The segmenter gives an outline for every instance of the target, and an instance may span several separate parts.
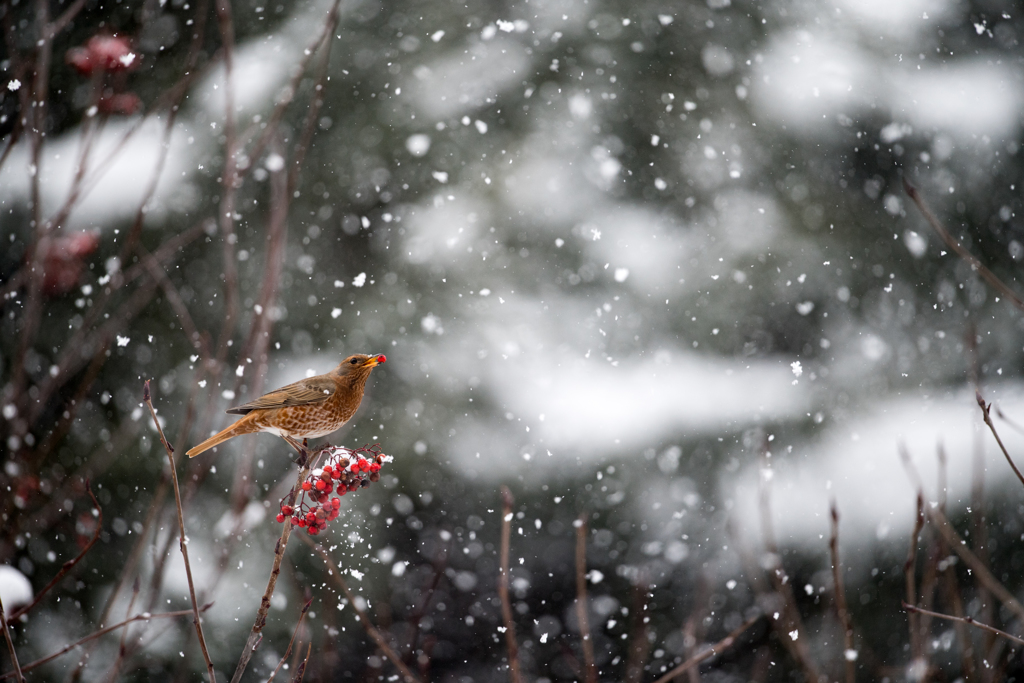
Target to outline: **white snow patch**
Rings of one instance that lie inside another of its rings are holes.
[[[5,617],[11,614],[16,609],[31,602],[34,595],[31,583],[20,571],[13,567],[0,564],[0,600],[3,604]]]

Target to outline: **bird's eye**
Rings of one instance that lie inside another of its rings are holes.
[[[356,359],[352,359],[350,362],[350,364],[354,365],[358,363],[358,360]]]

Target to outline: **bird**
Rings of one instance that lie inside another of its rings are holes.
[[[231,408],[226,413],[244,415],[240,420],[187,451],[189,458],[194,457],[236,436],[262,432],[271,433],[282,437],[299,452],[301,460],[305,457],[305,439],[324,436],[337,430],[353,416],[361,403],[366,382],[372,369],[386,361],[384,354],[356,354],[348,357],[328,373],[307,378],[268,393],[243,405]]]

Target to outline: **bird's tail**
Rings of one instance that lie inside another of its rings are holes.
[[[189,450],[187,454],[190,458],[198,455],[236,436],[257,432],[259,429],[250,418],[250,416],[247,416],[233,424]]]

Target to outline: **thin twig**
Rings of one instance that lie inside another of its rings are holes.
[[[978,404],[981,409],[984,421],[991,431],[1004,456],[1018,479],[1024,486],[1024,476],[1013,461],[999,435],[990,416],[991,403],[987,404],[981,395],[980,391],[976,391],[976,397]]]
[[[582,513],[575,523],[576,529],[576,544],[575,555],[577,591],[576,608],[582,642],[582,647],[584,658],[585,682],[590,683],[597,683],[598,677],[597,669],[595,664],[593,644],[588,617],[588,598],[586,584],[586,538],[588,529],[586,513]]]
[[[303,662],[298,666],[295,674],[292,680],[292,683],[301,683],[304,677],[311,653],[311,647],[312,643],[310,642],[307,648],[307,654]]]
[[[920,535],[924,522],[924,503],[923,492],[919,491],[917,497],[915,520],[913,528],[907,557],[904,566],[906,601],[911,604],[916,604],[917,600],[916,581],[916,558]],[[916,661],[923,656],[923,650],[917,627],[916,614],[908,614],[911,652],[912,659]]]
[[[666,683],[704,661],[718,654],[732,646],[737,638],[762,618],[762,614],[748,620],[724,638],[699,654],[690,658],[657,679],[654,683]]]
[[[23,672],[29,671],[49,662],[70,651],[75,650],[84,644],[137,621],[146,621],[154,619],[174,618],[193,614],[192,609],[157,614],[143,613],[123,621],[101,629],[93,633],[63,647],[55,653],[34,661],[21,668]],[[15,677],[15,672],[8,672],[0,676],[0,680]],[[200,612],[204,612],[212,606],[212,602],[201,607]]]
[[[762,533],[766,549],[773,560],[774,565],[767,570],[775,593],[783,600],[782,618],[770,620],[785,648],[801,667],[808,681],[818,681],[819,674],[807,648],[806,639],[798,637],[805,632],[790,579],[782,564],[771,518],[771,503],[769,477],[762,474],[759,479],[759,498]],[[762,468],[770,473],[771,454],[768,448],[767,435],[763,435],[761,447]],[[791,635],[794,631],[798,634],[796,638]]]
[[[964,260],[987,282],[1010,301],[1019,310],[1024,311],[1024,301],[975,257],[954,237],[947,230],[932,212],[916,188],[904,178],[903,183],[905,191],[914,202],[926,220],[950,249],[957,253]]]
[[[3,630],[4,636],[14,669],[13,674],[20,683],[24,683],[23,671],[19,663],[15,647],[10,634],[8,619],[4,615],[4,609],[2,599],[0,599],[0,626]]]
[[[328,567],[330,574],[342,589],[353,608],[356,612],[357,616],[367,633],[389,660],[396,667],[407,682],[412,683],[420,683],[420,679],[412,673],[387,642],[377,628],[373,625],[368,616],[357,604],[355,596],[342,576],[340,571],[323,548],[305,536],[300,535],[300,539],[316,552],[318,553]]]
[[[627,657],[625,671],[625,683],[642,683],[644,672],[651,645],[649,638],[650,630],[648,623],[647,606],[649,595],[649,583],[645,571],[642,571],[634,587],[634,597],[632,609],[630,633],[627,649]]]
[[[835,603],[837,615],[844,632],[844,654],[846,683],[855,683],[855,659],[850,658],[857,652],[854,648],[854,635],[852,618],[849,612],[845,596],[845,589],[838,549],[839,515],[836,503],[833,498],[830,506],[831,520],[831,533],[829,545],[833,576]]]
[[[910,612],[915,612],[927,615],[934,618],[957,622],[973,626],[987,631],[995,635],[1000,636],[1018,644],[1024,645],[1024,639],[978,621],[969,616],[961,617],[932,611],[904,603],[902,605],[904,609]]]
[[[79,563],[98,540],[102,531],[102,523],[103,517],[102,510],[91,489],[90,482],[86,480],[86,491],[92,500],[97,517],[95,530],[91,539],[76,557],[64,563],[59,571],[54,577],[35,597],[32,602],[20,608],[11,614],[10,620],[15,621],[35,607],[44,597],[73,567]]]
[[[501,602],[506,644],[508,652],[509,674],[511,683],[520,683],[518,644],[508,591],[509,577],[509,558],[512,512],[514,501],[512,494],[507,487],[503,485],[501,492],[503,511],[501,532],[500,569],[498,587],[498,591]]]
[[[107,679],[111,683],[115,683],[118,678],[122,664],[126,660],[127,646],[127,639],[130,629],[126,627],[122,631],[117,654]],[[141,585],[140,579],[137,575],[133,583],[132,594],[125,614],[129,616],[132,612],[140,591]]]
[[[298,621],[293,631],[293,633],[288,645],[279,663],[266,682],[271,683],[291,652],[293,644],[308,611],[312,603],[312,598],[310,598],[303,607]]]
[[[152,403],[149,379],[144,383],[143,400],[149,410],[167,455],[171,472],[172,485],[174,491],[179,527],[179,547],[183,557],[191,602],[193,610],[194,624],[203,656],[207,666],[210,683],[216,683],[215,673],[203,632],[202,628],[188,553],[180,492],[177,477],[173,448],[166,439]]]
[[[978,581],[999,598],[1001,602],[1019,618],[1024,620],[1024,607],[995,577],[984,563],[967,547],[966,543],[957,533],[944,515],[936,509],[928,509],[927,513],[931,520],[954,552],[964,561],[976,577]]]
[[[262,637],[262,631],[266,623],[266,617],[270,607],[271,598],[274,592],[287,545],[293,525],[289,520],[282,524],[282,532],[275,546],[274,559],[267,587],[261,601],[257,615],[230,683],[238,683],[242,676],[252,655],[258,647]],[[296,482],[290,493],[289,503],[293,503],[296,492],[300,490],[301,484],[309,474],[310,466],[308,462],[299,469]]]

